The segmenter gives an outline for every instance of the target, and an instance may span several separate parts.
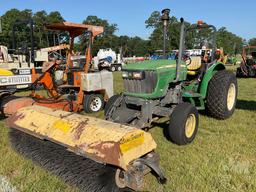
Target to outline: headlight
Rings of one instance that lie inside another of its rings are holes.
[[[133,78],[138,79],[142,79],[142,72],[133,72]]]
[[[143,79],[144,78],[144,74],[143,71],[133,71],[135,72],[131,71],[123,71],[122,76],[123,78],[136,79]]]
[[[128,78],[128,71],[127,73],[126,71],[122,73],[122,77],[124,78]]]

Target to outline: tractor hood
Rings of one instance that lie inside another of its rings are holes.
[[[164,68],[167,68],[171,67],[176,68],[176,60],[148,60],[146,61],[138,62],[131,64],[129,64],[123,67],[123,70],[156,70]]]
[[[149,61],[138,62],[133,64],[129,64],[123,67],[123,74],[122,74],[124,85],[124,95],[143,98],[152,99],[162,97],[165,95],[170,83],[175,81],[176,77],[176,69],[177,65],[176,60],[147,60]],[[187,73],[187,68],[185,63],[182,63],[180,67],[180,81],[185,81]]]

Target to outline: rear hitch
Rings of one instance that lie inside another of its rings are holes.
[[[127,187],[132,189],[136,191],[142,191],[143,189],[143,183],[144,183],[143,179],[145,175],[152,171],[155,173],[158,179],[159,183],[164,184],[165,184],[167,180],[159,166],[159,155],[154,152],[152,152],[141,158],[135,160],[130,166],[127,171],[122,171],[124,170],[117,169],[115,177],[116,183],[119,188],[123,188]]]
[[[141,159],[138,159],[135,161],[141,163],[145,165],[153,171],[155,172],[153,173],[156,173],[158,180],[160,184],[164,184],[168,181],[167,180],[164,175],[164,174],[157,163],[155,162],[153,162],[147,159],[139,158]]]

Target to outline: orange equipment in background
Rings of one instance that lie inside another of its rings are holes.
[[[92,44],[95,37],[103,32],[103,27],[84,24],[79,24],[68,22],[63,22],[61,23],[56,23],[45,26],[47,30],[54,30],[65,31],[69,33],[69,48],[67,53],[66,62],[58,61],[44,62],[41,75],[35,73],[35,70],[32,70],[32,86],[35,87],[41,85],[47,90],[48,98],[36,93],[34,89],[30,95],[30,98],[20,98],[18,102],[22,104],[23,100],[25,104],[31,103],[56,109],[62,109],[68,111],[80,112],[83,108],[87,112],[96,112],[102,109],[106,100],[113,95],[113,78],[111,73],[105,71],[99,72],[89,73],[92,58],[91,54]],[[85,53],[85,62],[80,62],[79,66],[75,65],[73,61],[74,51],[74,39],[79,36],[86,33],[88,34],[88,41]],[[8,105],[11,109],[15,104],[13,100],[12,105],[10,102]],[[93,84],[94,80],[96,85],[92,86],[87,86]],[[6,109],[7,106],[4,107],[2,103],[2,108]],[[57,80],[55,76],[59,76]],[[32,102],[28,102],[29,99]]]

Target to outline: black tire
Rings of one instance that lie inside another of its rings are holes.
[[[194,140],[198,130],[199,118],[198,112],[197,110],[192,104],[188,103],[182,103],[178,105],[177,105],[172,113],[170,117],[170,122],[166,132],[169,135],[167,135],[172,142],[179,145],[184,145],[190,143]],[[193,118],[193,127],[191,131],[192,132],[188,132],[186,126],[187,126],[187,122],[189,118]]]
[[[248,76],[251,77],[255,77],[256,75],[256,70],[251,66],[249,66],[248,69]]]
[[[121,96],[119,95],[112,95],[114,96],[110,97],[106,104],[104,109],[104,113],[105,117],[107,116],[109,111],[113,105],[116,100]]]
[[[242,77],[242,72],[240,66],[238,69],[237,67],[236,76],[237,77]]]
[[[104,105],[104,100],[102,95],[100,94],[91,94],[89,95],[85,95],[84,100],[84,109],[85,113],[95,113],[103,109]]]
[[[219,119],[226,119],[230,117],[234,112],[237,99],[237,89],[238,91],[237,80],[235,74],[226,70],[217,71],[210,81],[208,87],[208,89],[206,101],[206,108],[207,114],[208,114],[213,117]],[[233,101],[229,106],[228,101],[229,90],[231,89],[231,85],[235,90],[234,97],[231,97],[231,101]]]

